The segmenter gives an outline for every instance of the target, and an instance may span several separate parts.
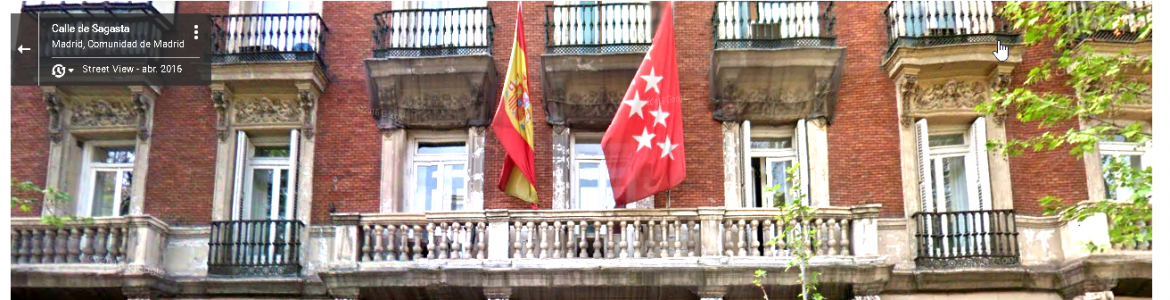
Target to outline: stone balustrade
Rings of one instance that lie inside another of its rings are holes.
[[[853,252],[851,247],[852,213],[848,208],[830,207],[817,209],[813,218],[781,224],[776,218],[776,209],[760,209],[728,210],[722,225],[722,241],[725,256],[754,256],[777,257],[788,256],[792,254],[793,237],[789,235],[777,240],[775,244],[769,246],[769,242],[779,236],[783,231],[791,229],[810,228],[814,230],[811,240],[814,255],[843,256],[851,256]]]
[[[126,218],[97,218],[89,222],[76,222],[58,226],[43,224],[39,218],[31,219],[14,219],[12,234],[12,264],[111,264],[124,263],[126,259],[126,243],[130,228]]]
[[[377,214],[340,214],[334,216],[338,227],[338,261],[352,261],[356,263],[417,261],[422,260],[593,259],[646,259],[724,256],[729,257],[790,257],[790,243],[783,240],[774,245],[766,245],[785,228],[797,226],[816,229],[814,253],[819,256],[834,256],[875,255],[877,251],[860,251],[855,249],[857,242],[876,243],[876,236],[860,239],[856,235],[876,234],[876,228],[854,228],[858,226],[875,226],[876,206],[861,206],[852,208],[832,207],[819,208],[813,217],[800,224],[780,224],[774,219],[779,210],[773,209],[682,208],[678,209],[627,209],[596,211],[576,210],[494,210],[467,212],[401,213]],[[866,245],[860,249],[876,249],[876,245]]]
[[[392,261],[410,261],[424,259],[486,259],[486,219],[483,212],[474,213],[452,212],[451,213],[401,214],[394,214],[364,217],[359,224],[359,260],[363,262]]]

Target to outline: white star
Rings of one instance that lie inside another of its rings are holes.
[[[638,142],[638,147],[636,151],[640,151],[643,147],[652,148],[652,139],[657,135],[650,133],[648,133],[647,129],[644,128],[643,132],[641,136],[633,136]]]
[[[630,106],[630,112],[628,117],[631,117],[636,114],[641,118],[644,118],[642,111],[643,106],[649,102],[645,101],[639,99],[639,94],[635,91],[635,95],[633,99],[629,100],[623,100],[621,104]]]
[[[647,85],[645,91],[648,91],[653,88],[656,92],[660,93],[658,86],[659,81],[664,77],[659,76],[655,76],[653,67],[648,75],[639,76],[647,82]]]
[[[650,112],[651,115],[654,116],[654,124],[655,126],[660,123],[665,127],[667,127],[666,120],[666,119],[670,114],[661,110],[661,103],[658,108],[655,110]]]
[[[663,158],[669,156],[672,161],[673,159],[673,155],[672,151],[679,145],[677,144],[671,144],[670,140],[668,135],[664,143],[657,143],[658,146],[662,148],[662,153],[660,158]]]
[[[644,59],[645,60],[651,60],[651,53],[653,48],[652,44],[647,51],[647,53]]]

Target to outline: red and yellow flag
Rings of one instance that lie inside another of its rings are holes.
[[[531,203],[535,207],[538,202],[534,184],[535,176],[533,146],[534,142],[533,123],[531,111],[532,107],[529,96],[529,86],[527,73],[526,54],[522,16],[522,2],[519,2],[513,47],[500,101],[492,123],[493,129],[506,152],[506,156],[498,183],[499,188],[506,193]]]

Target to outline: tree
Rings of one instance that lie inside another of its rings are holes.
[[[1123,108],[1151,103],[1150,87],[1145,78],[1150,78],[1152,63],[1150,55],[1136,55],[1127,49],[1114,54],[1098,53],[1089,45],[1081,43],[1088,36],[1141,39],[1149,38],[1152,27],[1152,8],[1149,4],[1137,5],[1132,2],[1024,2],[1012,1],[1005,4],[1000,13],[1010,20],[1014,28],[1021,31],[1025,45],[1043,45],[1051,41],[1055,55],[1043,59],[1040,65],[1031,69],[1022,85],[1012,90],[997,91],[992,101],[980,105],[977,109],[982,114],[1002,114],[1010,112],[1023,123],[1036,125],[1048,131],[1036,136],[989,142],[989,147],[1009,156],[1018,155],[1026,151],[1043,151],[1069,147],[1069,154],[1080,157],[1097,149],[1099,141],[1122,139],[1145,146],[1152,145],[1152,137],[1141,122],[1126,123],[1118,121]],[[1106,160],[1104,167],[1107,189],[1133,191],[1128,198],[1068,204],[1058,197],[1048,196],[1038,199],[1047,214],[1059,214],[1063,220],[1083,220],[1102,213],[1110,218],[1109,237],[1113,245],[1131,245],[1152,241],[1152,226],[1146,226],[1152,219],[1152,168],[1148,166],[1137,168],[1122,160]],[[1072,89],[1072,94],[1038,90],[1041,85],[1061,85]],[[1088,244],[1087,248],[1092,251],[1102,250],[1102,245]]]
[[[767,241],[766,246],[773,246],[783,241],[790,250],[791,259],[785,269],[785,273],[794,266],[799,268],[799,278],[798,282],[801,286],[800,297],[805,300],[811,299],[818,300],[825,299],[817,290],[819,272],[812,272],[808,270],[809,262],[814,253],[812,249],[817,247],[816,241],[812,238],[817,235],[817,229],[799,224],[810,219],[815,215],[816,209],[805,204],[804,201],[807,197],[801,188],[801,182],[797,175],[801,164],[797,163],[786,170],[790,187],[786,194],[783,190],[783,186],[779,184],[767,188],[769,192],[775,192],[776,197],[773,201],[773,206],[780,209],[780,213],[774,217],[780,227],[779,234]],[[763,284],[763,279],[768,275],[765,270],[757,269],[753,275],[753,284],[761,289],[764,294],[764,299],[768,300],[768,296]],[[785,194],[794,196],[788,203],[782,202]]]
[[[31,182],[25,181],[18,181],[15,179],[11,179],[12,190],[11,197],[11,207],[18,209],[23,212],[27,212],[31,211],[32,205],[42,201],[46,204],[54,205],[59,203],[71,201],[71,197],[69,194],[53,188],[43,188]],[[41,222],[55,226],[60,226],[67,222],[79,219],[72,216],[53,214],[44,214],[41,218]],[[40,195],[38,197],[31,195]],[[46,206],[42,205],[42,208]]]

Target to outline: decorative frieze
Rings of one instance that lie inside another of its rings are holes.
[[[234,121],[238,124],[261,124],[284,123],[293,123],[300,122],[301,112],[299,105],[292,100],[272,99],[265,97],[240,101],[236,101],[235,106]]]
[[[78,101],[73,105],[70,120],[70,127],[106,127],[129,126],[135,126],[139,118],[139,112],[134,105],[128,101],[122,101],[98,99],[90,101]]]

